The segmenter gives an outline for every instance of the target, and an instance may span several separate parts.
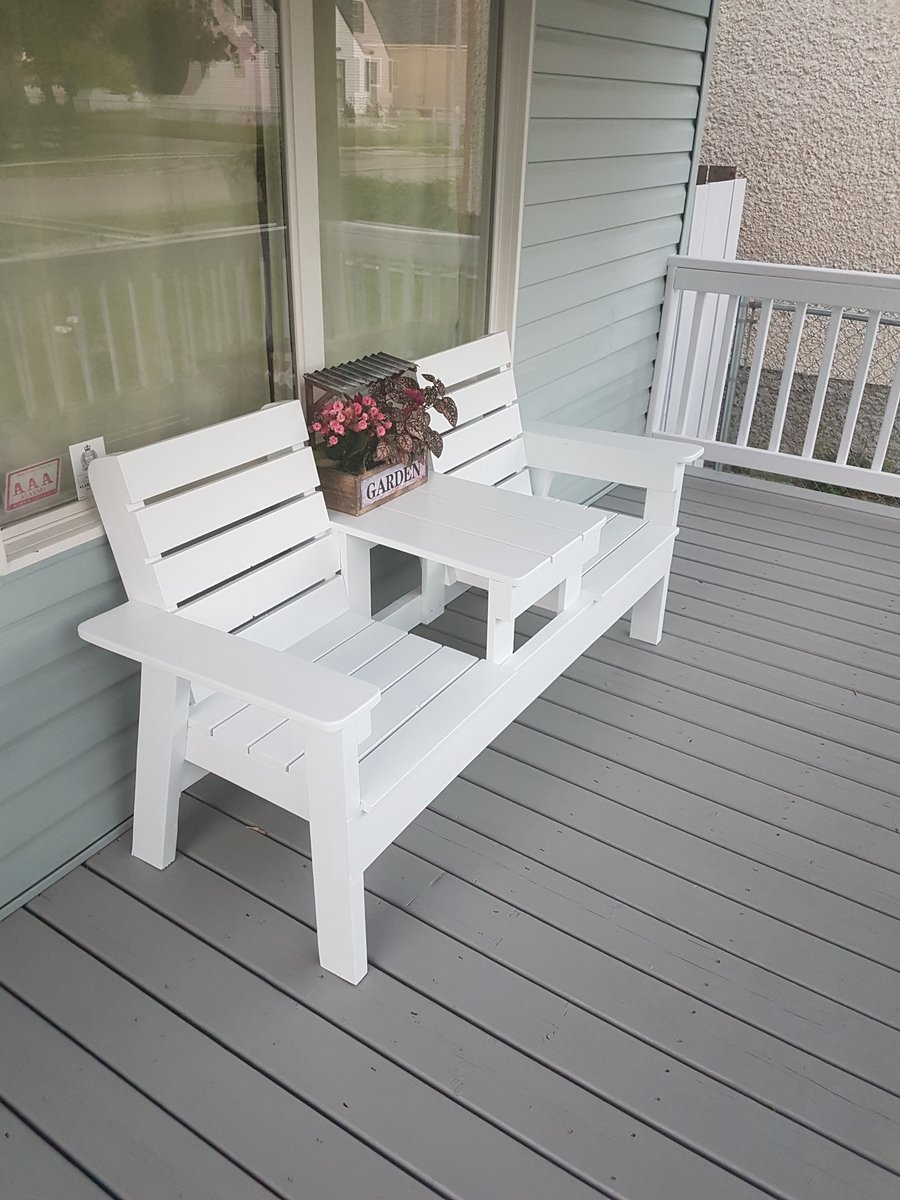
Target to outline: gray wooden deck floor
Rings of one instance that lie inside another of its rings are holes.
[[[0,925],[0,1196],[5,1200],[79,1200],[90,1197],[345,1200],[464,1197],[468,1200],[561,1200],[599,1194],[636,1200],[895,1200],[900,1194],[900,885],[897,854],[900,669],[900,520],[896,515],[736,484],[708,474],[688,485],[665,637],[658,649],[629,643],[623,627],[601,641],[454,783],[367,875],[371,972],[357,989],[322,975],[315,962],[308,848],[304,823],[209,779],[185,797],[180,858],[163,874],[130,859],[126,843],[115,843]],[[442,638],[473,638],[481,601],[469,595],[440,621]]]

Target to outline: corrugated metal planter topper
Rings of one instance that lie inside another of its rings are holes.
[[[456,406],[439,379],[426,374],[427,387],[420,387],[415,364],[383,352],[305,375],[307,423],[320,473],[323,494],[329,508],[356,516],[426,482],[429,452],[439,458],[443,448],[442,436],[430,427],[430,409],[437,411],[455,428],[458,417]]]

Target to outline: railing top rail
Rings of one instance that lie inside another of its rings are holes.
[[[848,270],[842,270],[812,266],[738,260],[729,261],[705,259],[675,254],[668,261],[669,268],[675,275],[687,272],[708,272],[711,276],[724,274],[748,278],[770,279],[844,285],[851,287],[874,287],[900,291],[900,275]],[[708,290],[717,290],[711,286]]]

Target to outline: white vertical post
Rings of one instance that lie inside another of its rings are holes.
[[[132,854],[158,869],[164,868],[173,861],[176,851],[178,814],[182,785],[190,690],[189,682],[165,671],[144,664],[141,674],[139,733],[137,754]]]
[[[426,624],[435,620],[443,613],[445,605],[445,591],[446,569],[442,563],[422,558],[420,562],[422,583],[421,588],[421,621]]]
[[[651,435],[656,432],[671,432],[668,418],[673,398],[670,393],[672,385],[672,369],[674,358],[676,336],[683,299],[683,293],[677,286],[677,267],[670,264],[666,284],[658,343],[658,350],[652,385],[646,432]]]
[[[844,311],[843,307],[837,307],[832,310],[826,335],[821,364],[802,451],[803,458],[813,458],[815,446],[832,369]]]
[[[872,469],[880,472],[883,468],[885,458],[893,432],[900,404],[900,359],[898,359],[881,426],[872,463]]]
[[[720,332],[720,348],[712,385],[704,399],[704,410],[701,414],[698,428],[700,437],[705,440],[714,440],[718,426],[722,407],[726,379],[733,352],[738,309],[741,299],[740,295],[730,295],[727,301],[724,317]]]
[[[882,312],[873,310],[870,311],[854,382],[837,458],[837,463],[843,465],[847,463],[865,388],[879,330]]]
[[[341,568],[351,610],[364,616],[371,617],[372,613],[371,582],[371,543],[349,535],[342,531],[338,535]]]
[[[763,365],[774,304],[773,299],[769,298],[763,301],[760,312],[752,360],[747,382],[741,419],[736,444],[740,446],[747,446],[749,438]]]
[[[329,733],[311,729],[304,730],[309,815],[319,959],[323,968],[354,984],[366,974],[367,962],[363,873],[355,867],[351,851],[351,822],[360,811],[357,731],[351,728]]]
[[[680,436],[697,436],[697,412],[698,404],[702,399],[703,389],[696,381],[701,329],[709,296],[708,292],[698,292],[695,297],[693,314],[686,358],[682,388],[675,431]]]
[[[768,450],[779,451],[800,347],[808,305],[804,303],[798,303],[795,309],[791,332],[788,343],[779,391],[769,441]]]

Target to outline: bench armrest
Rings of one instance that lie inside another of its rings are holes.
[[[349,726],[378,703],[381,692],[374,685],[192,621],[141,602],[131,601],[86,621],[77,628],[82,639],[149,666],[168,671],[181,678],[246,701],[322,731],[331,732]]]
[[[655,439],[647,436],[622,434],[545,422],[526,425],[524,435],[528,466],[541,471],[557,472],[653,490],[672,492],[680,487],[684,467],[701,459],[704,452],[700,445]]]

